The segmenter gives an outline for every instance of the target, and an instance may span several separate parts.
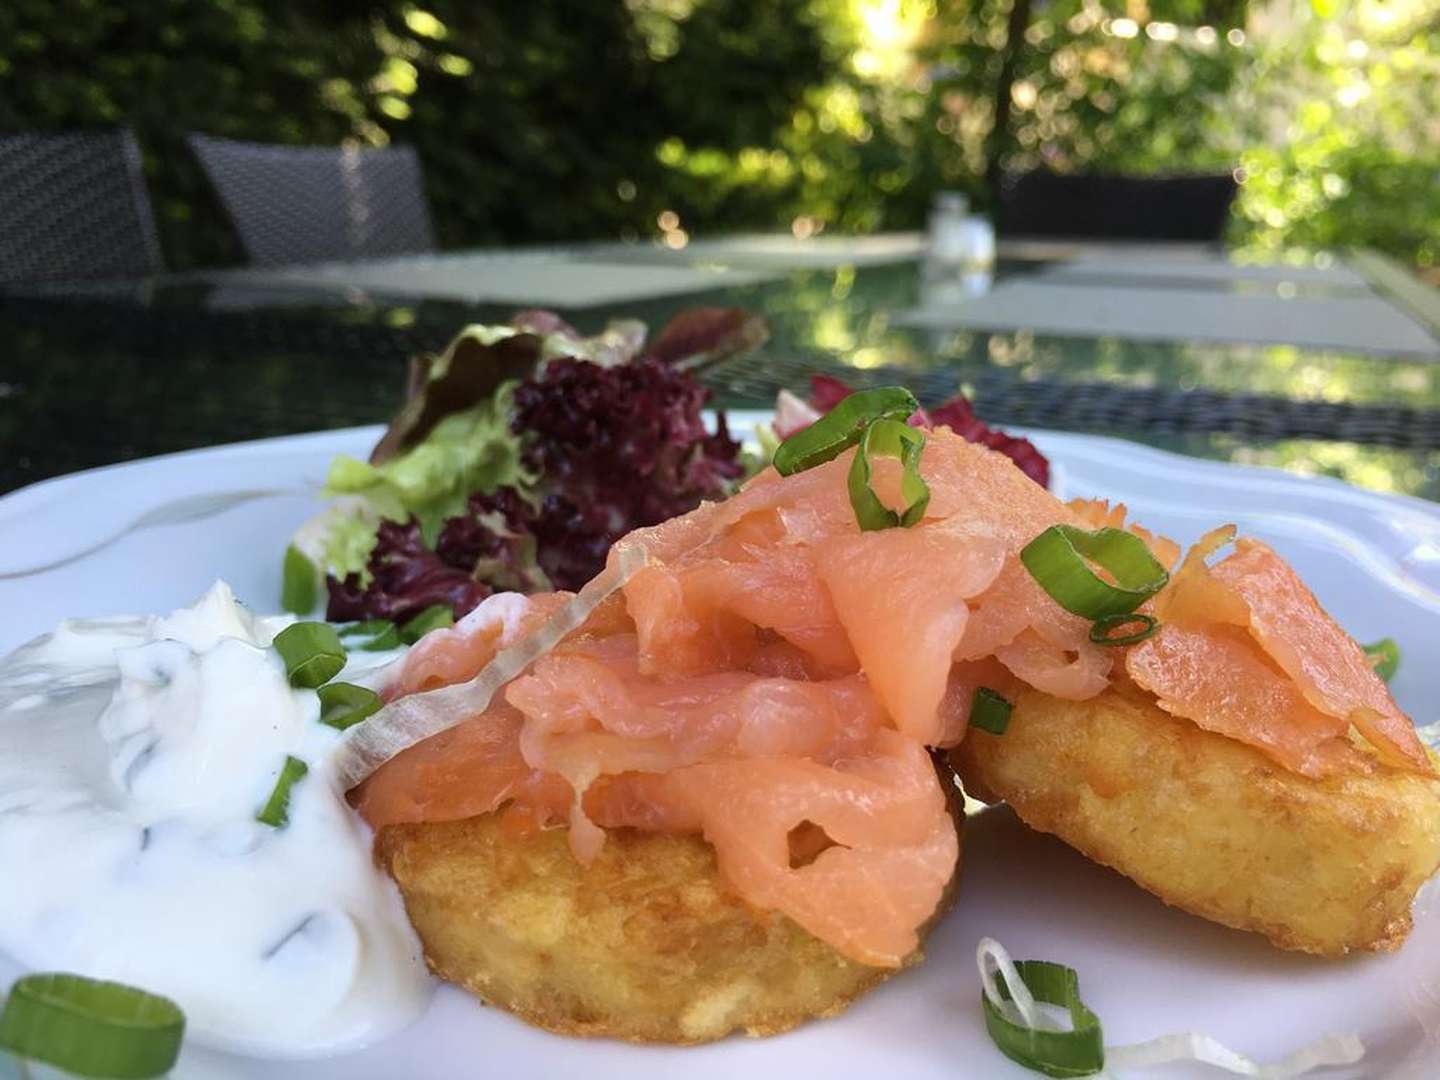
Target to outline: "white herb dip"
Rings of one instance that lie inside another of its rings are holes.
[[[370,835],[333,785],[330,760],[342,734],[320,722],[316,691],[292,689],[270,639],[293,619],[254,616],[219,582],[192,607],[166,616],[69,621],[0,661],[0,949],[26,967],[115,979],[173,998],[187,1015],[187,1040],[257,1056],[320,1056],[366,1044],[408,1023],[424,1006],[432,987],[396,888],[372,863]],[[291,790],[288,826],[275,830],[256,821],[288,754],[306,761],[310,773]],[[340,679],[376,687],[383,664],[397,654],[354,652]]]

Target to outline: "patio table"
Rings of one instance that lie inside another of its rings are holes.
[[[1031,241],[1003,243],[992,280],[933,273],[917,233],[864,238],[751,236],[696,241],[683,250],[609,243],[476,252],[263,272],[245,269],[0,293],[0,492],[69,470],[196,446],[384,420],[397,404],[407,356],[440,347],[466,323],[503,320],[519,306],[552,306],[584,331],[598,329],[610,315],[633,315],[657,327],[678,310],[695,305],[738,305],[766,316],[773,336],[764,350],[701,373],[723,408],[768,406],[781,386],[804,392],[809,374],[829,370],[859,385],[905,382],[931,402],[965,389],[982,417],[995,423],[1099,432],[1202,456],[1339,475],[1361,485],[1440,497],[1440,324],[1435,290],[1373,253],[1324,253],[1299,266],[1246,262],[1211,248]]]

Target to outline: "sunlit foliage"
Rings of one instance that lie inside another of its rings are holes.
[[[0,8],[0,131],[128,124],[139,131],[171,263],[181,266],[237,259],[239,253],[182,142],[186,130],[279,143],[410,142],[419,148],[442,241],[449,245],[625,236],[681,247],[695,234],[750,228],[787,229],[798,235],[920,226],[935,190],[963,189],[984,206],[991,168],[1146,172],[1234,170],[1243,181],[1231,232],[1235,243],[1269,253],[1347,245],[1378,245],[1428,269],[1440,265],[1440,0],[537,0],[489,5],[455,0],[328,5],[306,0],[150,0],[11,0]],[[1023,4],[1023,40],[1008,41],[1013,5]],[[996,131],[997,101],[1010,116]]]

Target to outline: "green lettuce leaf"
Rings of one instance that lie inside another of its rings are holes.
[[[339,455],[331,462],[324,494],[328,496],[357,495],[380,517],[403,522],[412,514],[419,519],[426,542],[432,545],[444,520],[463,511],[469,495],[477,491],[488,495],[501,486],[530,487],[536,480],[521,466],[521,440],[510,430],[512,398],[516,383],[504,383],[491,398],[441,419],[417,445],[378,465]],[[327,560],[334,572],[351,565],[362,550],[367,558],[374,541],[372,524],[367,548],[356,535],[326,537]]]

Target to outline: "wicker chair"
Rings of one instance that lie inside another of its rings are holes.
[[[139,147],[127,128],[104,131],[0,136],[0,284],[142,277],[163,270],[163,261],[142,173]]]
[[[270,266],[433,251],[434,239],[418,157],[410,146],[381,149],[289,147],[235,141],[195,134],[187,140],[224,204],[253,266]]]
[[[1160,177],[1139,177],[1091,174],[1064,175],[1041,171],[1003,176],[998,197],[997,232],[1006,236],[1076,237],[1133,240],[1219,242],[1237,189],[1231,174]]]

